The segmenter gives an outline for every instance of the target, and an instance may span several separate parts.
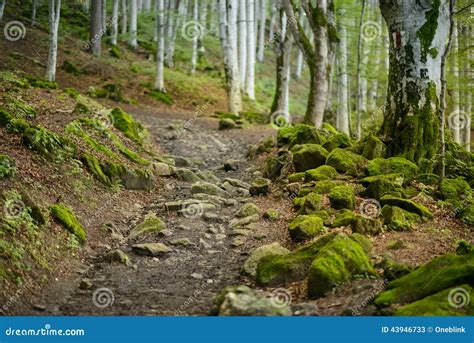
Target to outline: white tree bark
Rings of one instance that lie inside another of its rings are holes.
[[[127,0],[121,0],[121,32],[122,34],[126,34],[127,30]]]
[[[137,48],[138,46],[137,33],[137,17],[138,13],[137,0],[130,0],[130,29],[129,27],[130,38],[129,43],[132,48]]]
[[[277,1],[271,1],[270,19],[269,28],[269,41],[272,42],[275,38],[275,25],[277,14]]]
[[[239,0],[239,18],[238,22],[239,38],[239,64],[240,78],[241,88],[243,91],[245,87],[247,64],[247,15],[246,0]]]
[[[56,77],[57,54],[58,44],[58,33],[60,16],[61,0],[49,0],[49,14],[48,16],[50,33],[49,40],[48,62],[47,64],[46,79],[49,81],[55,81]]]
[[[32,7],[31,22],[31,26],[34,26],[36,23],[36,18],[37,10],[38,0],[33,0],[32,3]],[[1,21],[1,17],[0,19]]]
[[[297,60],[296,64],[295,75],[295,79],[299,80],[301,78],[303,67],[303,59],[304,57],[302,49],[298,48]],[[306,27],[306,22],[304,19],[304,11],[301,7],[299,13],[299,20],[301,27],[302,27],[304,31]]]
[[[164,51],[165,47],[164,36],[164,30],[165,26],[164,17],[164,0],[157,0],[157,8],[156,17],[158,37],[157,44],[157,66],[155,84],[155,89],[162,92],[165,92],[164,79]]]
[[[151,7],[152,1],[150,0],[145,0],[144,3],[144,7],[145,11],[149,12],[151,11]]]
[[[466,120],[466,124],[464,128],[464,146],[467,151],[471,151],[471,132],[472,110],[472,105],[473,97],[472,95],[474,87],[473,83],[474,75],[474,71],[467,62],[464,66],[465,77],[467,81],[466,100],[465,113],[467,116]],[[466,46],[468,46],[470,41],[472,43],[472,26],[468,25],[465,30],[468,40]],[[472,48],[467,51],[467,61],[474,61],[474,54]]]
[[[4,12],[4,9],[6,4],[6,0],[0,0],[0,21],[2,20]]]
[[[342,8],[338,9],[339,17],[338,29],[339,39],[337,53],[337,94],[338,102],[336,122],[336,129],[348,135],[350,134],[349,123],[349,107],[348,94],[349,90],[348,85],[348,78],[347,65],[348,61],[347,52],[347,32],[344,20],[345,14],[345,10]]]
[[[247,67],[246,84],[245,91],[250,100],[255,100],[255,64],[256,60],[255,27],[255,5],[254,0],[247,0],[247,52]]]
[[[101,2],[101,16],[102,28],[103,34],[105,34],[107,30],[107,0],[100,0]]]
[[[199,34],[195,34],[193,37],[192,44],[192,48],[191,69],[191,74],[194,74],[196,70],[198,51],[198,46]],[[196,26],[199,22],[199,11],[198,2],[197,0],[193,0],[193,20]],[[196,30],[199,32],[199,29]]]
[[[113,0],[112,18],[111,37],[111,43],[112,45],[116,45],[117,43],[118,29],[119,9],[119,0]]]
[[[266,0],[261,0],[260,5],[261,3],[260,12],[260,24],[259,28],[258,45],[258,54],[257,58],[259,62],[264,62],[265,42],[266,18]]]
[[[90,33],[89,37],[90,41],[90,48],[93,55],[97,57],[101,56],[101,39],[103,35],[102,27],[101,12],[101,0],[97,1],[93,1],[90,8],[91,17],[90,28]]]
[[[459,81],[459,59],[458,61],[459,48],[457,24],[454,22],[452,42],[451,57],[451,76],[453,81],[451,86],[452,102],[452,113],[460,113],[460,104]],[[461,129],[461,125],[451,125],[452,135],[453,133],[453,139],[456,143],[461,144],[462,140],[461,135],[462,131]],[[458,124],[457,122],[453,124]]]

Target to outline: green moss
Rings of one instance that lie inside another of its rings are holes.
[[[110,187],[113,183],[111,179],[105,174],[99,161],[95,156],[88,153],[84,153],[82,156],[82,161],[87,165],[88,169],[92,175],[102,183]]]
[[[351,226],[353,232],[366,235],[374,235],[378,234],[382,232],[382,222],[375,218],[366,217],[361,215],[356,215],[354,220],[352,221]]]
[[[436,258],[423,266],[404,276],[391,282],[386,291],[378,295],[375,300],[376,305],[385,307],[394,304],[403,304],[410,303],[451,287],[465,283],[474,284],[474,251],[468,254],[460,256],[451,254],[444,255]]]
[[[81,70],[77,67],[71,62],[67,60],[65,60],[60,68],[66,72],[71,74],[77,76],[81,74]]]
[[[235,216],[241,218],[250,216],[254,215],[258,215],[260,214],[260,210],[258,206],[253,203],[247,203],[243,205],[242,205],[236,213]]]
[[[430,51],[430,48],[433,40],[436,34],[438,23],[439,12],[440,8],[441,0],[432,0],[432,8],[425,13],[426,23],[418,30],[417,35],[420,40],[421,44],[421,58],[424,63],[427,59],[427,55]]]
[[[299,242],[314,238],[322,233],[326,232],[323,221],[320,217],[311,215],[298,215],[289,225],[289,234],[293,241]]]
[[[62,204],[56,204],[58,205],[53,205],[49,207],[50,212],[54,219],[60,223],[66,229],[70,232],[77,237],[77,238],[81,243],[85,243],[86,239],[86,233],[81,223],[77,219],[73,211],[68,207]]]
[[[319,181],[317,182],[312,190],[316,193],[322,194],[326,194],[330,192],[333,188],[339,185],[343,185],[345,181],[335,180],[322,180],[324,181]]]
[[[101,88],[97,88],[97,87],[92,86],[88,89],[87,93],[90,97],[97,98],[107,98],[108,94],[109,94],[107,90]]]
[[[361,182],[364,187],[366,187],[362,194],[368,198],[379,199],[386,194],[391,194],[394,192],[403,192],[402,186],[404,178],[402,174],[389,174],[387,175],[382,175],[372,176],[362,179]]]
[[[137,74],[142,72],[142,67],[141,69],[140,65],[134,63],[134,64],[131,65],[129,69],[132,73],[137,73]]]
[[[326,292],[330,291],[331,289],[355,276],[366,276],[377,275],[363,248],[357,241],[344,234],[340,234],[319,251],[312,263],[308,273],[308,296],[311,298],[318,298],[324,296]]]
[[[329,199],[332,207],[336,209],[342,209],[344,208],[349,209],[353,209],[355,205],[355,200],[356,202],[354,191],[352,187],[344,185],[334,187],[329,194]]]
[[[356,216],[352,210],[346,209],[340,210],[342,211],[337,212],[335,218],[331,224],[331,227],[338,227],[351,225],[354,221]]]
[[[15,172],[15,160],[9,156],[4,154],[0,154],[0,179],[6,177],[12,176]]]
[[[77,99],[80,94],[79,91],[78,91],[74,88],[68,87],[70,88],[64,88],[62,91],[66,94],[67,94],[72,98]]]
[[[367,168],[368,174],[372,176],[375,175],[398,174],[403,174],[408,180],[414,177],[418,171],[418,167],[412,162],[404,158],[400,157],[392,157],[387,159],[377,158],[373,160],[368,163]]]
[[[270,153],[276,145],[276,141],[274,137],[275,136],[267,136],[267,137],[263,139],[258,143],[257,150],[257,154],[268,153]]]
[[[134,120],[132,116],[125,112],[120,108],[116,108],[110,113],[112,114],[114,127],[123,132],[125,136],[139,144],[142,144],[144,139],[148,134],[145,128],[138,122]]]
[[[389,195],[384,195],[380,200],[381,205],[384,206],[384,205],[397,206],[405,210],[416,214],[422,217],[428,218],[432,218],[433,216],[430,210],[424,206],[413,201],[406,199],[399,198]]]
[[[323,147],[329,152],[337,148],[341,148],[343,149],[352,146],[352,143],[350,137],[343,133],[337,133],[332,135],[331,135],[324,144]]]
[[[398,263],[395,261],[390,257],[385,257],[381,263],[381,265],[384,271],[383,275],[385,279],[390,281],[401,277],[413,271],[413,268],[407,265],[402,263]]]
[[[154,233],[158,233],[166,229],[166,224],[153,213],[149,213],[145,218],[145,219],[130,232],[129,237],[131,239],[139,237],[147,234]]]
[[[322,196],[319,194],[312,192],[301,198],[295,198],[297,199],[301,199],[301,201],[296,204],[295,204],[298,209],[299,207],[299,211],[298,214],[307,215],[315,213],[317,211],[321,210],[322,204]]]
[[[299,182],[300,182],[304,181],[305,176],[305,172],[298,172],[300,173],[296,173],[289,175],[288,180],[290,183]]]
[[[337,148],[332,151],[327,157],[326,164],[335,168],[339,172],[346,173],[352,176],[357,176],[362,174],[366,164],[367,160],[363,157],[347,150]]]
[[[33,87],[47,89],[58,89],[59,87],[57,82],[53,82],[28,76],[27,77],[31,86]]]
[[[174,104],[174,100],[173,100],[172,96],[167,93],[158,91],[156,90],[152,90],[147,93],[149,96],[157,101],[158,101],[167,105],[171,105]]]
[[[269,123],[269,118],[268,114],[259,112],[244,111],[246,112],[240,112],[240,115],[246,120],[250,123],[255,123],[264,125]]]
[[[14,117],[19,118],[34,118],[37,116],[37,112],[35,108],[24,101],[23,100],[10,97],[5,98],[6,103],[5,105],[8,111],[13,114]]]
[[[384,224],[387,225],[388,229],[398,231],[408,231],[413,229],[413,223],[418,216],[408,212],[407,212],[397,206],[393,206],[385,205],[382,209],[381,213],[384,219]]]
[[[263,216],[264,218],[269,220],[272,221],[278,220],[280,218],[280,214],[277,210],[273,209],[268,209],[268,210],[264,212]]]
[[[23,143],[26,147],[53,161],[62,161],[71,157],[76,153],[76,146],[69,141],[68,139],[49,130],[43,127],[34,126],[25,130],[22,137]]]
[[[339,174],[338,173],[333,167],[325,165],[319,167],[314,169],[308,170],[304,173],[304,176],[305,182],[315,181],[319,181],[323,180],[332,179],[336,178]]]
[[[117,59],[120,59],[122,55],[122,53],[120,49],[117,45],[111,45],[109,49],[109,53],[111,57],[113,57]]]
[[[459,177],[455,179],[443,179],[440,185],[440,190],[442,198],[446,200],[454,205],[458,205],[467,199],[472,195],[472,191],[470,186],[464,179]]]
[[[299,124],[292,127],[284,128],[278,131],[277,137],[277,141],[279,146],[288,144],[291,148],[295,145],[310,144],[316,144],[321,145],[327,142],[325,138],[315,127],[303,124]]]
[[[370,160],[377,158],[383,158],[385,155],[386,151],[386,147],[384,143],[378,138],[372,135],[370,135],[364,139],[363,144],[362,156]]]
[[[328,151],[320,145],[316,144],[304,144],[302,145],[296,145],[290,150],[293,154],[293,161],[295,168],[296,172],[302,172],[311,169],[316,168],[324,164],[328,155]]]

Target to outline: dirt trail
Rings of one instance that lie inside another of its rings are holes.
[[[190,189],[192,183],[168,177],[153,196],[153,201],[140,208],[138,204],[136,213],[124,223],[114,223],[115,229],[123,239],[109,249],[118,248],[127,253],[133,263],[131,267],[107,261],[103,255],[95,257],[90,263],[91,267],[84,271],[69,287],[59,287],[60,291],[52,297],[51,290],[38,300],[46,308],[43,314],[64,315],[206,315],[211,311],[213,297],[224,287],[238,282],[241,268],[252,242],[246,243],[247,237],[231,235],[229,224],[240,205],[250,199],[248,195],[230,190],[231,196],[212,200],[218,208],[211,215],[185,216],[166,209],[165,203],[193,198]],[[270,133],[261,128],[225,131],[217,131],[217,120],[201,118],[195,119],[184,116],[179,119],[174,115],[148,113],[130,108],[130,112],[149,128],[152,140],[168,154],[176,157],[176,163],[196,172],[211,172],[216,177],[213,182],[219,184],[226,178],[249,182],[255,169],[251,167],[245,158],[248,146]],[[154,213],[166,223],[167,228],[164,232],[156,233],[137,239],[127,239],[130,230],[143,220],[150,211]],[[143,256],[132,251],[132,244],[145,243],[163,243],[172,248],[171,252],[159,257]],[[172,240],[187,239],[192,243],[187,246],[172,245]],[[223,164],[231,159],[236,170],[224,171]],[[86,278],[92,282],[88,287],[79,287],[80,280]],[[102,295],[93,302],[94,292],[102,288]],[[108,304],[113,296],[113,304],[100,308],[97,303]]]

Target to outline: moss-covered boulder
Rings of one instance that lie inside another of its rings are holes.
[[[280,212],[274,209],[269,209],[263,213],[263,218],[268,219],[266,220],[274,221],[279,219],[280,217]]]
[[[330,226],[331,224],[331,217],[327,210],[323,210],[313,211],[312,215],[316,216],[322,219],[325,226]]]
[[[331,135],[324,144],[323,147],[329,152],[337,148],[341,148],[343,149],[352,146],[352,144],[351,140],[349,136],[343,133],[338,132],[338,133]]]
[[[299,124],[292,127],[284,128],[278,131],[277,137],[277,141],[279,146],[285,145],[289,145],[291,147],[295,145],[308,144],[317,144],[321,145],[325,143],[326,139],[315,127],[303,124]]]
[[[233,120],[229,118],[221,118],[218,125],[219,130],[224,130],[237,128],[238,127],[237,123]]]
[[[262,286],[276,286],[304,279],[311,264],[318,252],[338,234],[335,233],[329,233],[301,247],[286,255],[272,255],[264,257],[258,262],[256,278],[257,283]]]
[[[474,296],[474,289],[471,285],[463,284],[449,288],[407,305],[401,307],[396,310],[394,314],[397,316],[474,316],[474,307],[472,299]]]
[[[226,198],[230,196],[229,193],[224,190],[216,185],[213,184],[208,182],[202,181],[198,181],[191,186],[191,193],[194,194],[200,194],[198,193],[213,195],[219,196],[226,197]]]
[[[418,268],[406,275],[389,283],[386,291],[379,294],[375,299],[375,305],[382,307],[386,307],[396,304],[401,305],[413,302],[447,289],[458,285],[474,283],[474,251],[462,255],[448,254],[435,258],[426,264]]]
[[[396,231],[408,231],[413,229],[413,223],[419,219],[418,215],[405,211],[397,206],[393,206],[385,205],[382,209],[381,213],[384,219],[384,223],[388,229]]]
[[[335,168],[339,172],[345,173],[352,176],[357,176],[362,175],[367,161],[363,156],[359,155],[347,150],[337,148],[332,151],[327,157],[326,164]]]
[[[254,196],[261,195],[265,195],[270,193],[271,180],[270,180],[266,178],[258,178],[254,180],[253,181],[249,189],[250,195]]]
[[[374,159],[369,162],[367,166],[367,171],[370,176],[376,175],[397,174],[403,174],[406,179],[411,179],[417,174],[418,170],[418,166],[412,162],[404,158],[400,157],[392,157],[387,159],[379,158]]]
[[[245,262],[243,268],[243,274],[255,277],[256,276],[257,266],[258,262],[263,258],[267,256],[276,255],[285,255],[291,252],[282,246],[277,242],[275,242],[270,244],[264,245],[257,248],[251,253],[249,257]]]
[[[383,229],[381,221],[377,219],[363,216],[361,215],[356,215],[354,220],[352,221],[351,226],[353,232],[365,235],[375,235],[381,233]]]
[[[390,281],[401,277],[413,271],[413,268],[403,263],[399,263],[394,260],[391,256],[385,256],[381,262],[381,266],[383,269],[383,275],[385,279]]]
[[[276,156],[275,154],[268,156],[265,162],[265,166],[263,176],[273,180],[277,178],[281,175],[282,171],[288,169],[288,167],[291,167],[292,157],[291,153],[285,151],[281,151]]]
[[[320,250],[312,263],[308,273],[308,296],[311,298],[317,298],[321,297],[338,285],[349,280],[355,276],[366,276],[377,275],[363,247],[357,240],[362,238],[353,239],[350,235],[340,234]]]
[[[341,180],[321,180],[323,181],[318,181],[310,191],[312,191],[321,194],[328,194],[331,190],[337,186],[346,184],[345,183],[345,182]]]
[[[338,173],[333,167],[325,165],[323,165],[317,168],[305,171],[304,176],[304,178],[305,182],[327,180],[336,178],[338,175]]]
[[[5,154],[0,154],[0,178],[8,177],[13,175],[15,171],[15,160],[9,156]]]
[[[305,178],[305,172],[300,172],[298,173],[294,173],[290,175],[289,174],[288,180],[290,183],[299,182],[303,182]]]
[[[49,207],[50,212],[55,221],[56,221],[77,238],[80,243],[85,243],[86,239],[86,233],[84,228],[77,218],[73,211],[70,208],[63,204],[56,204]]]
[[[315,213],[317,211],[321,210],[322,204],[322,196],[319,194],[312,192],[307,195],[301,198],[295,198],[299,200],[294,203],[295,207],[299,209],[299,214],[301,214],[306,215]]]
[[[464,201],[473,194],[470,185],[462,178],[460,177],[455,179],[443,179],[440,185],[440,192],[443,199],[446,200],[454,205],[458,205]]]
[[[277,144],[276,139],[274,136],[268,136],[260,141],[257,146],[257,154],[268,153],[270,153],[276,145]]]
[[[301,145],[296,145],[290,150],[293,154],[293,161],[295,168],[296,172],[301,172],[316,168],[320,166],[325,164],[328,154],[327,150],[318,144],[305,144]]]
[[[332,207],[336,209],[344,209],[342,208],[350,209],[354,209],[356,200],[355,197],[354,190],[352,187],[345,185],[335,186],[330,192],[329,195],[329,199]]]
[[[351,225],[354,221],[356,217],[355,213],[351,210],[347,209],[341,209],[343,210],[337,212],[334,219],[331,224],[330,226],[333,227],[339,227]]]
[[[462,210],[460,214],[460,218],[463,223],[470,225],[474,225],[474,201],[463,206]]]
[[[385,195],[379,200],[382,206],[386,205],[395,206],[399,207],[405,210],[416,214],[422,217],[431,219],[433,216],[430,210],[426,207],[413,201],[406,199],[399,198],[391,195]]]
[[[386,194],[393,194],[393,192],[403,192],[402,186],[404,179],[402,174],[390,174],[386,175],[369,176],[361,180],[361,182],[365,189],[362,194],[362,195],[366,197],[375,199],[379,199]]]
[[[378,138],[376,136],[370,135],[364,139],[364,143],[363,147],[362,154],[366,159],[371,160],[377,158],[383,158],[385,155],[386,151],[386,147],[384,143]]]
[[[158,233],[166,229],[166,224],[153,213],[149,213],[142,222],[133,228],[130,233],[129,236],[130,239],[140,237],[147,234],[154,233]]]
[[[260,210],[258,206],[253,203],[247,203],[243,205],[242,205],[235,214],[236,217],[241,218],[250,216],[254,215],[258,215],[260,214]]]
[[[124,111],[120,108],[116,108],[112,110],[111,114],[114,127],[123,132],[126,137],[134,141],[139,144],[142,144],[144,139],[148,134],[147,130],[138,122],[130,115]]]
[[[312,215],[298,215],[289,225],[289,233],[292,240],[296,242],[300,242],[311,239],[325,232],[327,232],[323,221],[320,217]]]

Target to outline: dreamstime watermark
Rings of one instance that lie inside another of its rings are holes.
[[[362,32],[362,37],[366,42],[370,42],[376,39],[381,36],[382,32],[382,28],[379,23],[369,20],[362,24],[361,30]]]
[[[352,309],[352,316],[356,316],[360,315],[360,312],[365,308],[374,300],[376,295],[386,289],[389,283],[388,279],[384,279],[381,283],[377,284],[370,294],[359,306]]]
[[[191,20],[186,22],[185,22],[182,28],[182,36],[185,40],[190,41],[192,41],[196,39],[201,39],[204,35],[204,26],[200,23],[197,21]]]
[[[197,119],[198,118],[202,116],[209,107],[210,105],[210,101],[207,101],[204,105],[200,106],[198,106],[192,118],[191,118],[187,121],[185,123],[181,129],[177,131],[178,136],[180,136],[185,130],[189,130],[194,124]]]
[[[272,45],[275,41],[283,39],[282,38],[284,33],[286,33],[286,31],[282,29],[280,29],[271,36],[265,43],[264,45],[264,49],[266,49]],[[290,28],[289,26],[291,25],[299,19],[295,16],[293,16],[289,18],[287,22],[288,24],[286,30],[289,30]]]
[[[470,295],[468,291],[464,288],[460,287],[459,287],[452,289],[449,293],[447,298],[450,306],[457,309],[467,306],[470,302]]]
[[[19,329],[10,327],[5,330],[5,335],[8,336],[85,336],[85,329],[53,329],[50,324],[45,324],[44,328],[34,329],[29,328],[27,329]]]
[[[182,315],[185,310],[200,297],[203,292],[207,289],[208,285],[209,284],[204,284],[194,290],[193,294],[190,296],[188,298],[174,313],[175,316],[179,316]]]
[[[461,111],[454,111],[448,116],[448,120],[449,128],[452,130],[462,130],[466,128],[470,125],[471,121],[471,115],[465,112]]]
[[[290,114],[287,112],[282,110],[278,110],[271,114],[270,119],[270,124],[273,128],[277,130],[291,126],[292,122],[292,118]]]
[[[196,218],[201,217],[204,213],[204,207],[202,203],[200,202],[187,202],[182,205],[182,209],[180,212],[184,217],[189,218]]]
[[[25,203],[21,200],[17,199],[13,200],[7,200],[5,203],[4,208],[4,212],[7,219],[15,219],[21,217],[24,212],[26,208],[26,207]]]
[[[364,215],[368,217],[374,218],[378,217],[381,211],[381,204],[375,199],[364,199],[361,203],[359,207],[359,211]]]
[[[101,109],[93,113],[92,117],[93,121],[93,126],[99,131],[104,131],[114,126],[114,117],[109,113],[105,110]]]
[[[0,308],[0,313],[1,311],[5,316],[12,306],[14,306],[23,295],[26,291],[28,291],[31,286],[31,288],[33,287],[33,283],[31,283],[28,279],[15,293],[15,294],[10,297],[9,298]]]
[[[98,288],[93,292],[92,299],[93,304],[97,307],[103,309],[113,305],[113,304],[115,300],[114,293],[108,288]]]
[[[278,288],[274,290],[273,291],[270,296],[270,301],[273,306],[278,308],[282,308],[286,307],[290,305],[292,301],[292,297],[290,293],[286,289],[282,288]]]
[[[4,27],[4,35],[7,40],[13,42],[23,39],[26,35],[26,28],[24,24],[22,22],[18,21],[11,21],[7,23],[6,23]]]
[[[105,27],[100,30],[94,37],[87,41],[82,44],[82,49],[85,50],[90,50],[95,43],[101,40],[101,39],[107,32],[107,28],[114,23],[118,22],[120,20],[121,16],[122,15],[117,15],[119,16],[112,16],[108,18],[107,19],[105,23]]]

